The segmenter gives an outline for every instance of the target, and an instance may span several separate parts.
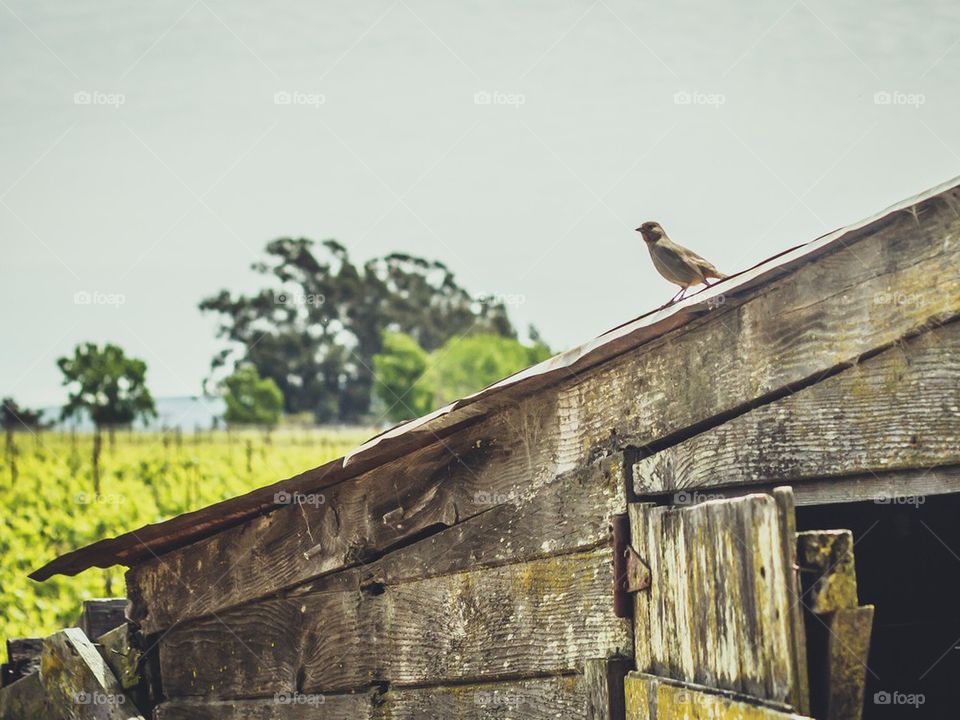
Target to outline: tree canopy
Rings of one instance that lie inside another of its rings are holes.
[[[332,239],[316,243],[308,239],[281,238],[266,244],[266,259],[253,265],[255,272],[272,279],[271,285],[254,294],[234,294],[225,290],[200,302],[200,309],[219,316],[218,335],[230,343],[211,362],[214,376],[244,361],[255,366],[261,377],[272,379],[283,394],[286,412],[312,412],[318,421],[359,421],[369,412],[374,379],[374,356],[382,350],[384,331],[404,332],[426,351],[433,351],[452,337],[469,331],[506,337],[517,336],[502,303],[479,301],[458,284],[452,272],[442,263],[396,252],[356,266],[344,246]]]
[[[283,394],[271,378],[261,378],[255,367],[249,364],[243,364],[222,382],[226,407],[224,418],[229,424],[246,424],[272,427],[278,425],[283,407]]]
[[[86,411],[97,428],[129,424],[139,417],[156,415],[154,401],[145,384],[147,366],[144,361],[127,356],[120,347],[107,343],[101,348],[92,342],[76,346],[73,357],[60,357],[57,363],[63,374],[63,384],[68,387],[68,400],[62,409],[61,415],[63,419],[76,416]]]

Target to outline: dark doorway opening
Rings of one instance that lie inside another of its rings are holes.
[[[926,497],[902,497],[890,500],[797,508],[798,530],[847,529],[853,531],[860,604],[876,606],[869,658],[864,720],[931,718],[955,720],[960,717],[960,496],[946,495]]]

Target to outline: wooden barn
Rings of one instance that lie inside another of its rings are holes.
[[[40,642],[39,668],[0,690],[0,717],[128,718],[141,714],[163,720],[627,719],[631,720],[956,717],[960,687],[960,405],[960,181],[954,181],[775,258],[428,415],[385,432],[339,460],[234,499],[71,552],[33,573],[36,580],[117,564],[128,565],[126,622],[98,638],[73,628]],[[62,709],[64,688],[134,700]]]

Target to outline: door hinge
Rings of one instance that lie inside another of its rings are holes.
[[[622,618],[631,618],[633,613],[633,601],[631,595],[649,588],[651,580],[649,567],[630,544],[630,535],[629,518],[626,513],[612,517],[614,561],[614,593],[613,600],[615,616]]]

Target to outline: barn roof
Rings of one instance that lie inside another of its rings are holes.
[[[198,510],[102,540],[58,557],[29,575],[33,580],[44,580],[55,574],[74,575],[90,567],[107,567],[118,564],[130,565],[191,543],[260,514],[276,509],[275,495],[279,491],[310,492],[337,484],[445,438],[545,387],[567,379],[647,343],[709,312],[718,302],[747,294],[834,250],[879,231],[898,214],[960,186],[958,177],[861,221],[839,229],[803,245],[792,248],[669,307],[655,310],[617,327],[588,342],[520,372],[420,418],[398,425],[372,438],[347,455],[296,476]]]

